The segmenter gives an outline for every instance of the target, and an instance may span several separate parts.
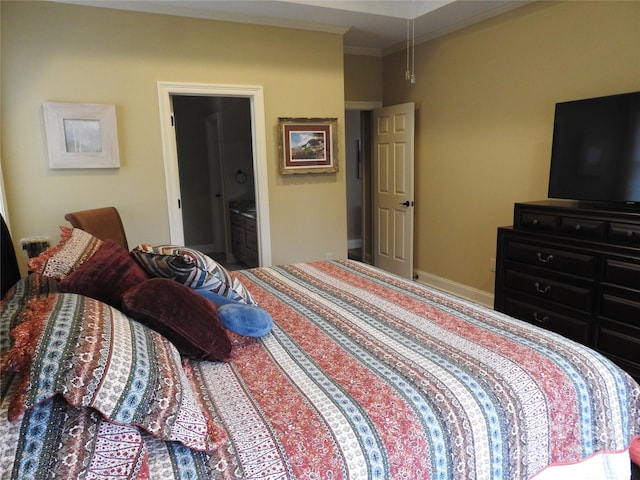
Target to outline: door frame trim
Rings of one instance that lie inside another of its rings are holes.
[[[264,107],[264,94],[262,86],[209,84],[159,81],[157,83],[160,118],[160,124],[167,198],[167,208],[170,231],[171,243],[184,246],[184,236],[181,211],[179,204],[180,196],[179,173],[175,132],[171,122],[173,112],[171,96],[176,95],[237,97],[248,98],[250,102],[252,131],[252,145],[255,179],[259,253],[260,266],[270,266],[272,262],[269,207],[265,112]]]

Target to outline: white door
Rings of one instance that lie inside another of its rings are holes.
[[[414,187],[414,103],[407,103],[378,109],[373,111],[373,236],[373,262],[376,266],[406,278],[413,278]]]

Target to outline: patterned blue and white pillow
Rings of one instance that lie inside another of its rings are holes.
[[[173,279],[191,288],[201,290],[209,290],[217,294],[235,301],[248,304],[256,304],[249,292],[239,279],[233,276],[221,265],[203,253],[187,247],[172,245],[158,245],[140,244],[132,250],[132,254],[150,276]]]

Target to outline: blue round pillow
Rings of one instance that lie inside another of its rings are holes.
[[[223,326],[229,330],[238,334],[251,337],[260,337],[265,335],[271,331],[273,323],[273,319],[269,313],[256,305],[252,305],[233,300],[206,289],[195,289],[195,291],[218,306],[218,317]]]

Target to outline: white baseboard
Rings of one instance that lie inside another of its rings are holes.
[[[490,293],[449,280],[444,278],[421,271],[415,270],[414,273],[418,276],[417,281],[424,284],[444,291],[451,294],[456,295],[483,305],[493,309],[494,302],[494,295]]]

